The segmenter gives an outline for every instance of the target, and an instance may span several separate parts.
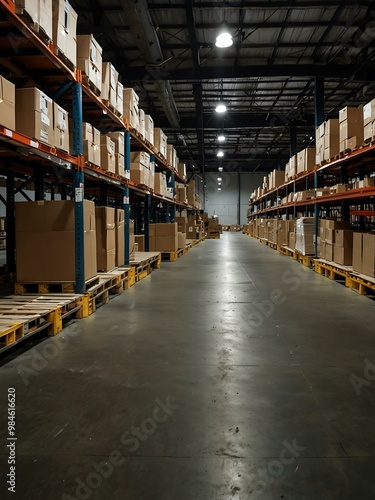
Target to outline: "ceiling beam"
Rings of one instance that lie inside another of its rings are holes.
[[[344,78],[356,71],[357,67],[353,64],[347,65],[320,65],[286,64],[284,65],[259,65],[231,67],[217,67],[201,68],[197,72],[192,67],[181,69],[169,69],[143,66],[135,67],[129,67],[124,77],[127,82],[138,81],[151,76],[156,80],[180,80],[185,81],[237,78],[275,77],[280,76],[288,77],[301,76],[309,77],[322,76],[328,78]],[[375,80],[375,67],[362,68],[356,75],[356,80],[366,81]]]

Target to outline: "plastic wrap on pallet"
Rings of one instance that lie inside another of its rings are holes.
[[[295,250],[303,255],[310,255],[314,254],[315,249],[314,248],[315,220],[313,217],[303,217],[296,220],[296,235]]]

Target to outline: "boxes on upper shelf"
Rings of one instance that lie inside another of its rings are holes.
[[[140,129],[139,128],[139,98],[134,89],[130,88],[123,88],[123,120],[127,119],[130,126],[136,130]]]
[[[16,270],[17,280],[24,282],[74,282],[76,277],[75,266],[75,231],[74,200],[67,201],[48,201],[20,202],[16,203],[16,253],[17,261]],[[88,280],[97,274],[96,255],[95,208],[93,201],[84,200],[83,204],[84,216],[84,279]]]
[[[53,39],[52,6],[53,3],[52,0],[16,0],[16,12],[22,14],[26,12],[32,20],[45,35],[51,40]]]
[[[53,41],[55,46],[64,57],[76,68],[77,63],[77,44],[76,35],[77,19],[78,17],[75,11],[67,0],[55,0],[53,10]]]
[[[118,78],[119,74],[111,62],[103,62],[102,67],[102,88],[101,95],[102,99],[108,103],[111,108],[116,109],[117,105],[117,96]]]
[[[172,145],[168,144],[167,145],[167,157],[166,155],[167,163],[168,163],[175,169],[177,169],[177,153],[175,149]]]
[[[145,112],[141,109],[139,109],[139,128],[138,130],[141,136],[145,139]]]
[[[15,109],[15,86],[10,82],[4,78],[5,77],[0,76],[0,125],[11,130],[15,130],[16,126]]]
[[[154,145],[159,153],[165,158],[167,158],[167,137],[164,133],[162,129],[158,128],[154,128]]]
[[[315,165],[316,149],[313,147],[308,147],[301,151],[297,154],[297,174],[299,174],[313,169]]]
[[[116,110],[121,119],[123,115],[123,84],[120,82],[117,83],[116,102]]]
[[[160,194],[162,196],[166,196],[167,192],[167,186],[166,175],[163,173],[155,173],[154,180],[154,190],[156,194]]]
[[[147,169],[151,168],[150,167],[150,154],[144,151],[139,151],[135,152],[131,152],[130,155],[130,159],[131,169],[132,167],[133,166],[139,166],[139,165]]]
[[[352,149],[363,144],[364,127],[363,122],[364,124],[363,107],[348,107],[348,106],[340,110],[339,115],[339,146],[340,152],[344,151],[347,149]]]
[[[85,160],[97,166],[101,167],[101,136],[100,131],[95,128],[89,123],[83,123],[83,148]]]
[[[68,112],[66,111],[56,103],[53,103],[53,125],[55,133],[55,139],[54,143],[56,148],[69,153],[69,133]]]
[[[115,154],[115,144],[113,140],[107,135],[102,134],[100,139],[101,159],[101,168],[110,172],[116,173]]]
[[[185,181],[186,181],[186,164],[184,163],[178,163],[177,169],[178,171],[179,176]]]
[[[77,67],[82,70],[87,77],[89,81],[97,90],[100,96],[102,88],[102,48],[91,34],[87,35],[77,35]]]
[[[124,156],[124,132],[112,132],[107,134],[111,138],[114,143],[115,149],[115,173],[120,176],[124,178],[124,169],[125,165]]]
[[[21,133],[51,146],[55,146],[55,141],[53,123],[53,101],[48,96],[38,89],[34,87],[32,88],[26,88],[16,89],[16,130]]]
[[[154,122],[151,116],[146,114],[145,115],[145,139],[153,145],[154,145]]]

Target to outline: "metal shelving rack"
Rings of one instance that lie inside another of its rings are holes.
[[[366,217],[375,218],[375,187],[366,187],[359,189],[348,190],[344,192],[317,196],[317,191],[325,185],[329,183],[333,185],[341,183],[347,183],[350,178],[362,180],[368,175],[375,171],[375,142],[371,142],[356,150],[342,155],[333,161],[320,166],[315,166],[314,170],[302,174],[290,181],[270,191],[251,203],[248,215],[249,220],[260,217],[277,217],[282,213],[288,215],[298,211],[316,216],[315,239],[316,244],[315,251],[317,257],[318,225],[319,217],[335,215],[339,216],[344,222],[354,218],[359,228],[364,228]],[[291,192],[295,193],[312,188],[315,194],[309,200],[292,202],[276,205],[278,200],[284,198]],[[267,208],[267,201],[271,206]],[[260,208],[254,211],[255,206]]]
[[[15,236],[14,201],[16,192],[21,193],[26,199],[31,200],[23,190],[29,184],[34,184],[36,201],[43,199],[46,185],[50,186],[52,199],[54,199],[54,189],[58,186],[63,200],[69,194],[75,201],[76,265],[76,293],[84,293],[83,200],[85,195],[99,198],[106,206],[110,198],[112,204],[123,208],[125,213],[125,264],[129,265],[129,237],[131,196],[134,200],[134,211],[136,218],[140,217],[138,208],[143,204],[144,211],[143,216],[146,250],[148,244],[151,203],[163,204],[166,222],[175,219],[176,208],[192,210],[196,209],[178,201],[160,196],[144,186],[139,186],[130,180],[130,148],[134,147],[149,152],[157,168],[169,174],[169,185],[173,187],[175,179],[184,182],[176,170],[149,146],[94,93],[82,80],[81,70],[73,70],[56,56],[53,44],[48,45],[16,14],[15,5],[12,0],[0,0],[0,10],[2,33],[0,37],[0,64],[13,74],[15,83],[20,82],[22,87],[26,79],[28,86],[37,86],[68,111],[73,120],[73,140],[70,155],[12,130],[0,126],[0,142],[6,153],[2,152],[4,168],[0,168],[0,174],[6,177],[7,200],[1,199],[6,206],[7,224],[7,272],[12,273],[15,269]],[[86,163],[83,154],[82,124],[85,119],[104,133],[108,131],[125,131],[125,178],[116,175]],[[15,176],[21,180],[16,187]],[[4,78],[12,79],[4,74]]]

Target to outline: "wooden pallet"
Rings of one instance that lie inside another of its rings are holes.
[[[340,280],[344,279],[346,286],[348,286],[348,282],[347,280],[349,276],[352,271],[352,267],[348,266],[343,266],[333,262],[322,259],[314,259],[313,264],[314,269],[316,273],[326,277],[332,280]]]
[[[27,295],[11,295],[0,299],[0,352],[1,352],[36,333],[44,330],[48,335],[55,335],[61,332],[64,319],[74,314],[77,314],[80,308],[80,300],[81,296],[77,294],[66,294],[42,296],[35,294]]]
[[[15,11],[17,15],[21,17],[23,21],[46,45],[51,45],[52,41],[51,37],[46,33],[44,29],[39,23],[35,21],[29,13],[25,7],[16,6]]]
[[[129,286],[133,286],[137,282],[145,278],[155,269],[159,269],[161,266],[161,260],[162,256],[160,252],[136,252],[134,259],[130,261],[129,280]]]
[[[352,272],[348,277],[347,282],[347,286],[354,291],[361,295],[375,295],[375,278],[360,274],[361,273]]]
[[[306,267],[313,267],[314,257],[313,255],[303,255],[296,251],[294,251],[293,255],[293,259],[299,262]]]
[[[15,294],[32,294],[67,293],[75,293],[75,282],[44,282],[40,283],[34,282],[15,282]],[[90,287],[99,282],[99,277],[98,275],[86,281],[85,285],[87,291]]]
[[[287,256],[293,256],[293,255],[295,251],[292,249],[284,245],[277,245],[277,250],[281,253]]]
[[[176,261],[185,253],[185,249],[180,249],[175,252],[162,252],[162,260],[166,260],[171,262],[175,262]]]
[[[269,241],[268,242],[268,246],[274,249],[277,249],[277,244],[273,242]]]

